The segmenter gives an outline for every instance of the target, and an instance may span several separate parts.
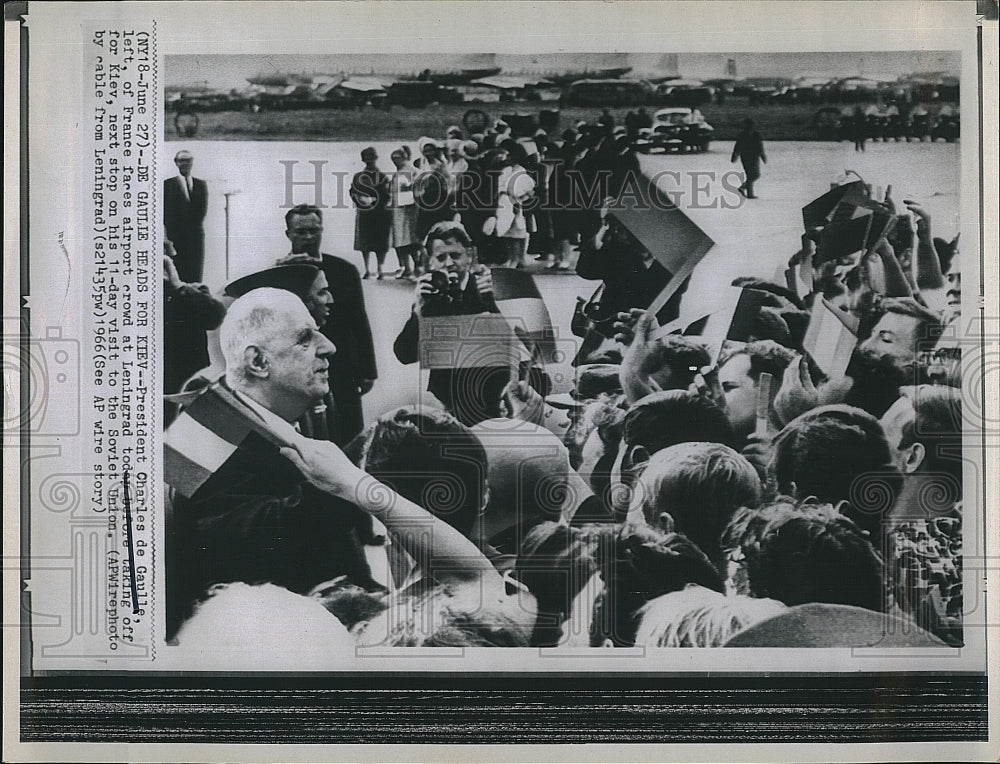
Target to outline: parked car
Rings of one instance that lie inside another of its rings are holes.
[[[693,108],[713,101],[714,89],[699,81],[693,80],[673,80],[660,84],[656,89],[658,102],[666,106],[689,107]]]
[[[845,130],[840,108],[833,106],[826,106],[817,110],[812,121],[812,126],[819,140],[841,140],[845,138]]]
[[[641,129],[633,145],[634,150],[643,153],[666,152],[707,152],[715,130],[707,123],[699,110],[685,107],[671,107],[658,110],[653,116],[653,127]]]
[[[931,132],[931,142],[943,139],[949,143],[953,143],[959,138],[960,132],[960,116],[958,110],[954,110],[946,106],[941,109],[938,115],[936,123]]]
[[[921,106],[917,106],[910,113],[906,131],[906,142],[915,141],[930,140],[934,126],[933,119],[927,110]]]

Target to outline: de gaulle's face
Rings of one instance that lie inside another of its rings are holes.
[[[915,362],[917,354],[918,335],[920,323],[916,317],[887,311],[873,329],[870,337],[860,345],[860,349],[891,356],[903,367]]]
[[[329,359],[336,351],[336,346],[318,331],[316,323],[303,303],[300,310],[285,313],[281,316],[279,325],[267,347],[268,361],[268,384],[272,394],[308,406],[319,400],[329,392]]]

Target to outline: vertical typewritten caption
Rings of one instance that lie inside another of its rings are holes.
[[[87,260],[85,316],[90,329],[84,343],[90,356],[90,378],[83,386],[91,391],[83,406],[89,411],[89,435],[93,452],[93,474],[89,502],[91,509],[108,520],[103,571],[106,575],[106,629],[101,629],[110,653],[136,656],[137,648],[152,642],[153,525],[152,480],[155,409],[154,313],[161,266],[155,247],[155,195],[156,65],[152,30],[95,23],[89,31],[88,54],[89,115],[92,129],[92,183],[90,201],[91,255]]]

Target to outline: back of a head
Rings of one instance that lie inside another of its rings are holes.
[[[647,523],[652,526],[661,526],[661,514],[669,514],[675,531],[686,535],[713,560],[718,556],[720,537],[733,513],[740,507],[758,507],[761,497],[761,485],[756,470],[746,459],[729,447],[718,443],[689,442],[671,446],[654,454],[644,469],[633,489],[633,505],[641,508]]]
[[[553,522],[544,522],[531,529],[522,543],[516,569],[518,578],[536,598],[538,615],[531,641],[532,647],[557,645],[562,636],[562,624],[569,616],[573,600],[598,570],[599,549],[613,544],[617,526],[603,524],[573,527]]]
[[[367,429],[359,466],[405,498],[421,506],[467,536],[471,533],[482,508],[487,474],[487,459],[483,447],[470,430],[451,415],[437,409],[401,407],[383,415]]]
[[[850,505],[844,512],[874,536],[880,531],[884,514],[890,510],[901,485],[901,476],[893,462],[891,449],[878,419],[862,410],[847,405],[830,405],[813,409],[791,421],[774,439],[771,467],[779,492],[802,499],[813,497],[820,502],[836,504],[845,500]]]
[[[487,539],[497,532],[523,522],[539,520],[558,520],[566,500],[567,480],[570,468],[567,449],[553,433],[546,428],[522,421],[502,418],[486,420],[470,428],[486,451],[488,464],[488,481],[490,496],[483,523]]]
[[[646,603],[639,612],[640,621],[635,641],[637,645],[662,648],[691,647],[720,647],[737,634],[754,624],[784,612],[788,608],[777,600],[734,595],[727,596],[719,592],[699,586],[689,586],[681,590],[662,595]]]
[[[648,526],[627,524],[619,531],[613,547],[597,548],[598,561],[606,586],[605,593],[597,609],[592,634],[593,644],[603,644],[608,640],[616,646],[631,646],[634,642],[640,608],[648,601],[663,594],[682,589],[690,584],[696,584],[719,592],[723,591],[723,582],[715,567],[702,551],[683,535],[675,533],[664,533]]]
[[[885,609],[884,570],[882,558],[859,527],[830,504],[797,504],[783,499],[760,509],[745,509],[737,512],[725,534],[724,545],[739,558],[746,577],[747,593],[752,596],[774,598],[790,606],[813,602],[851,605],[877,611]]]
[[[677,389],[686,390],[702,367],[708,366],[712,358],[705,346],[688,337],[672,334],[661,338],[653,346],[650,357],[646,362],[647,370],[656,380],[662,389]]]
[[[923,443],[925,456],[920,470],[925,473],[948,476],[961,491],[963,462],[961,455],[962,443],[962,405],[961,392],[953,387],[941,385],[920,385],[912,388],[905,388],[904,392],[911,400],[915,414],[914,421],[903,428],[903,438],[898,447],[904,448],[915,442]]]
[[[412,592],[398,592],[388,599],[389,607],[357,628],[357,641],[364,646],[431,647],[527,647],[534,622],[532,608],[519,598],[484,599],[482,590],[476,583],[438,585]]]
[[[177,636],[177,652],[183,656],[184,665],[219,670],[320,670],[350,660],[354,654],[355,642],[345,626],[317,601],[271,584],[252,585],[238,582],[217,585],[210,590],[208,598],[197,607],[192,617],[183,624]]]
[[[626,414],[623,425],[622,437],[627,446],[641,445],[651,454],[670,446],[680,443],[696,441],[713,442],[732,445],[735,439],[732,427],[724,411],[709,398],[686,390],[669,390],[651,394],[635,402]]]

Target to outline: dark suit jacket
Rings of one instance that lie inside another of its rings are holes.
[[[582,247],[576,268],[577,274],[586,279],[601,279],[604,283],[604,290],[600,299],[600,306],[592,317],[596,323],[595,329],[606,337],[613,337],[615,316],[632,308],[648,308],[670,280],[671,274],[657,260],[648,268],[643,264],[641,256],[628,246],[609,240],[599,250],[592,247]],[[689,280],[685,280],[657,316],[661,325],[677,318],[681,299]]]
[[[330,382],[334,405],[330,412],[329,423],[330,439],[342,446],[363,430],[362,400],[357,388],[362,379],[376,379],[378,375],[372,334],[366,309],[360,276],[354,265],[339,257],[323,254],[320,266],[326,276],[334,300],[328,321],[320,331],[335,344],[337,351],[331,362]]]
[[[202,278],[204,257],[204,239],[203,222],[207,211],[208,197],[207,183],[202,179],[192,178],[192,187],[189,200],[185,194],[180,175],[164,180],[163,195],[164,225],[167,238],[172,242],[177,253],[175,261],[181,279],[187,282],[200,282]]]
[[[371,573],[357,536],[357,524],[366,517],[355,505],[327,494],[306,483],[302,475],[264,438],[254,432],[190,499],[174,497],[171,537],[172,557],[168,559],[167,585],[172,601],[182,603],[169,619],[174,628],[185,618],[192,602],[214,583],[241,581],[249,583],[269,582],[305,594],[315,585],[344,574],[360,586],[372,587]]]
[[[466,425],[471,426],[483,420],[499,416],[499,398],[503,388],[509,380],[509,370],[503,367],[464,369],[432,369],[429,375],[428,390],[443,403],[445,407]],[[450,303],[432,299],[424,306],[425,315],[473,315],[486,312],[500,313],[492,295],[480,295],[476,287],[474,276],[470,275],[468,282],[460,300]],[[416,313],[412,313],[394,343],[394,352],[400,363],[409,364],[418,361],[419,329],[419,320]]]

